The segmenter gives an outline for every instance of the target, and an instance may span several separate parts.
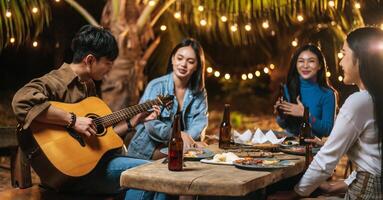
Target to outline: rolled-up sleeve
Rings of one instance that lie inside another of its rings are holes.
[[[38,79],[34,79],[29,83],[19,90],[18,90],[13,99],[12,103],[12,107],[17,120],[21,124],[23,124],[23,129],[27,129],[33,120],[42,112],[47,109],[50,105],[49,101],[48,94],[50,90],[47,86],[42,80]]]
[[[194,111],[195,112],[191,113],[193,117],[191,122],[192,123],[188,124],[187,130],[184,130],[195,140],[201,139],[200,138],[201,134],[203,133],[208,125],[208,113],[207,94],[205,89],[200,95],[196,97],[196,101],[194,103],[193,107],[195,107]]]

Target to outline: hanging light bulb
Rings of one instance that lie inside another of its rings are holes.
[[[174,15],[174,16],[176,19],[180,19],[181,17],[181,12],[177,11],[179,12],[175,12]]]
[[[37,47],[38,46],[38,42],[36,41],[35,41],[32,43],[33,47]]]
[[[275,67],[275,65],[274,64],[270,64],[269,67],[272,71]]]
[[[225,79],[228,80],[231,78],[230,74],[226,73],[224,76]]]
[[[212,73],[213,72],[213,68],[212,67],[208,67],[207,70],[208,73]]]
[[[235,24],[230,27],[230,28],[232,32],[236,32],[238,30],[237,25],[238,24]]]
[[[339,59],[342,59],[344,55],[342,54],[344,53],[339,52],[337,55]]]
[[[56,2],[60,2],[60,0],[55,0]]]
[[[261,75],[260,71],[257,70],[255,73],[256,77],[259,77]]]
[[[335,2],[333,0],[331,0],[327,2],[329,3],[327,4],[331,7],[334,7],[335,6]]]
[[[154,0],[150,0],[148,4],[150,5],[148,6],[155,6],[156,2]]]
[[[165,31],[167,28],[167,26],[165,25],[161,25],[160,28],[161,31]]]
[[[247,77],[249,78],[247,79],[253,79],[253,74],[252,73],[248,73]]]
[[[298,21],[301,22],[305,19],[304,18],[302,15],[298,15],[297,18]]]
[[[6,17],[10,18],[12,15],[12,14],[8,9],[6,12]]]
[[[218,78],[220,76],[220,72],[219,71],[215,71],[214,74],[214,76]]]
[[[200,12],[204,11],[204,6],[200,5],[199,4],[198,9]]]
[[[292,46],[294,47],[298,46],[298,40],[296,37],[291,43]]]
[[[354,6],[355,6],[356,9],[360,9],[361,8],[361,4],[358,2],[356,2]]]
[[[338,79],[341,83],[343,81],[343,77],[342,76],[338,76]]]
[[[10,38],[10,43],[14,43],[15,42],[15,38],[13,37]]]
[[[222,22],[226,22],[228,20],[226,16],[221,16],[221,20]]]
[[[264,29],[268,29],[269,27],[269,23],[266,19],[262,24],[262,26]]]
[[[263,70],[265,74],[268,74],[269,72],[269,70],[266,66]]]
[[[200,20],[200,25],[202,26],[206,26],[207,25],[207,21],[205,19],[201,19],[203,20]]]
[[[245,25],[245,29],[246,31],[250,31],[252,27],[250,26],[252,25],[249,24]]]
[[[326,77],[328,77],[328,79],[331,75],[331,72],[327,71],[326,73]]]
[[[33,13],[37,13],[38,12],[38,8],[37,7],[33,7],[32,10]]]
[[[241,80],[246,80],[247,79],[247,75],[246,74],[242,74],[241,78],[243,79]]]

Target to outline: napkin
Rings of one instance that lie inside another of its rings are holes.
[[[278,144],[282,143],[285,139],[286,137],[279,139],[276,136],[272,130],[270,130],[265,134],[258,128],[257,128],[254,134],[249,130],[247,130],[243,133],[241,135],[238,131],[234,130],[234,142],[240,144],[262,144],[268,142],[272,143],[273,144]]]
[[[234,142],[236,143],[243,144],[250,143],[253,135],[253,134],[249,129],[244,132],[245,133],[240,134],[238,131],[234,130]]]

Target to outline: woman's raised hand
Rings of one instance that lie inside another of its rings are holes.
[[[304,107],[301,101],[299,95],[296,100],[297,100],[297,104],[291,103],[284,101],[280,104],[280,108],[282,109],[284,114],[298,117],[302,117],[304,113]]]

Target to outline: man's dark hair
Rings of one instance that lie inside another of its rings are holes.
[[[83,58],[89,54],[92,54],[98,61],[102,57],[106,57],[107,59],[112,61],[115,60],[118,55],[118,48],[117,43],[113,35],[107,30],[103,28],[99,27],[95,27],[91,25],[86,25],[82,27],[76,34],[72,41],[71,48],[74,53],[72,63],[80,63],[83,59]]]

